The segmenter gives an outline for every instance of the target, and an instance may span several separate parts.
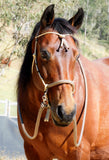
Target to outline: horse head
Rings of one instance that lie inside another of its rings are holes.
[[[32,53],[36,52],[36,60],[38,71],[40,74],[41,78],[45,84],[52,84],[55,82],[63,82],[47,88],[47,92],[48,100],[51,110],[52,118],[55,124],[61,126],[65,126],[69,125],[72,121],[76,114],[76,103],[74,97],[74,85],[72,85],[71,80],[73,83],[74,77],[76,59],[79,54],[78,50],[77,41],[73,36],[75,32],[79,29],[82,23],[84,15],[83,9],[79,9],[75,16],[73,17],[69,20],[68,21],[64,19],[58,18],[54,19],[54,5],[49,5],[45,10],[41,18],[40,22],[40,26],[35,38],[34,39],[32,43]],[[42,88],[37,81],[36,86],[36,87],[42,89]],[[33,71],[33,75],[34,77],[34,73]],[[37,76],[39,76],[38,73]]]

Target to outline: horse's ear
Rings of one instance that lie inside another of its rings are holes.
[[[45,10],[41,18],[41,29],[43,29],[48,26],[52,24],[54,19],[54,4],[53,4],[49,6],[45,9]]]
[[[84,16],[84,12],[82,8],[79,8],[78,11],[74,16],[74,17],[71,18],[68,22],[77,30],[81,27],[83,20]]]

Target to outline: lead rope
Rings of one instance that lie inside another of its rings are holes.
[[[42,104],[41,107],[39,109],[36,122],[35,125],[35,127],[33,136],[30,136],[27,131],[23,122],[21,123],[24,134],[26,135],[28,139],[32,140],[36,138],[38,134],[40,121],[42,113],[44,109],[44,107]],[[19,114],[20,114],[20,113],[19,112]]]
[[[74,141],[75,147],[79,147],[80,144],[83,136],[83,134],[85,123],[87,108],[88,98],[88,94],[87,79],[86,78],[84,69],[80,60],[81,59],[77,59],[78,62],[82,73],[84,79],[85,89],[85,100],[84,113],[82,125],[81,130],[80,136],[78,142],[77,141],[77,129],[76,116],[75,117],[73,121],[74,127],[74,135],[73,133],[74,137]]]

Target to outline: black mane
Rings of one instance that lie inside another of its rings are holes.
[[[41,22],[37,23],[34,29],[31,37],[27,45],[26,52],[23,63],[21,69],[18,81],[18,91],[19,89],[20,88],[25,89],[25,88],[30,80],[31,78],[31,74],[32,58],[32,49],[31,51],[32,46],[32,42],[38,32],[40,28],[40,23]],[[59,33],[61,34],[65,34],[69,33],[70,34],[74,34],[76,32],[74,28],[75,27],[72,27],[68,21],[64,19],[60,18],[56,18],[58,19],[55,19],[51,27]]]
[[[73,34],[77,31],[74,29],[74,26],[73,28],[71,24],[70,26],[70,23],[66,20],[62,18],[56,18],[53,23],[52,26],[53,29],[57,31],[57,32],[61,34],[65,34],[70,33],[68,34]]]

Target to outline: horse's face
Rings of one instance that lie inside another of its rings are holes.
[[[37,60],[38,66],[40,73],[43,78],[44,82],[47,84],[61,80],[72,80],[72,82],[74,78],[74,74],[76,57],[78,53],[77,47],[74,40],[71,36],[66,36],[65,39],[66,43],[67,41],[68,48],[67,48],[63,45],[64,46],[60,47],[61,41],[59,37],[55,34],[47,34],[37,39],[38,40],[37,45]],[[76,113],[76,104],[74,99],[73,94],[74,89],[71,84],[62,84],[56,86],[49,89],[48,90],[48,98],[51,109],[52,117],[56,125],[62,126],[66,126],[70,124],[72,121]],[[45,15],[47,15],[47,10],[46,10],[43,15],[41,20],[41,24],[40,33],[51,32],[58,32],[51,27],[47,28],[45,25],[46,20],[45,19],[46,17],[48,23],[48,20]],[[53,8],[51,6],[51,12],[53,12]],[[50,19],[51,20],[49,23],[52,23],[51,16]],[[48,10],[49,10],[50,13],[50,7]],[[52,15],[52,19],[54,19],[53,17]]]
[[[72,80],[73,82],[73,75],[75,63],[75,59],[77,54],[77,51],[76,46],[73,39],[69,36],[68,36],[64,39],[66,40],[69,47],[69,49],[65,49],[67,50],[66,52],[64,47],[64,46],[58,50],[60,43],[59,37],[57,35],[53,34],[47,34],[38,40],[37,53],[37,55],[38,67],[42,76],[46,84],[62,80]],[[53,87],[48,90],[48,94],[49,102],[51,107],[52,115],[54,122],[59,125],[68,125],[72,120],[76,112],[76,106],[75,101],[73,97],[72,93],[74,89],[71,84],[62,84],[55,87]],[[45,31],[48,32],[50,31],[57,32],[50,29]]]

